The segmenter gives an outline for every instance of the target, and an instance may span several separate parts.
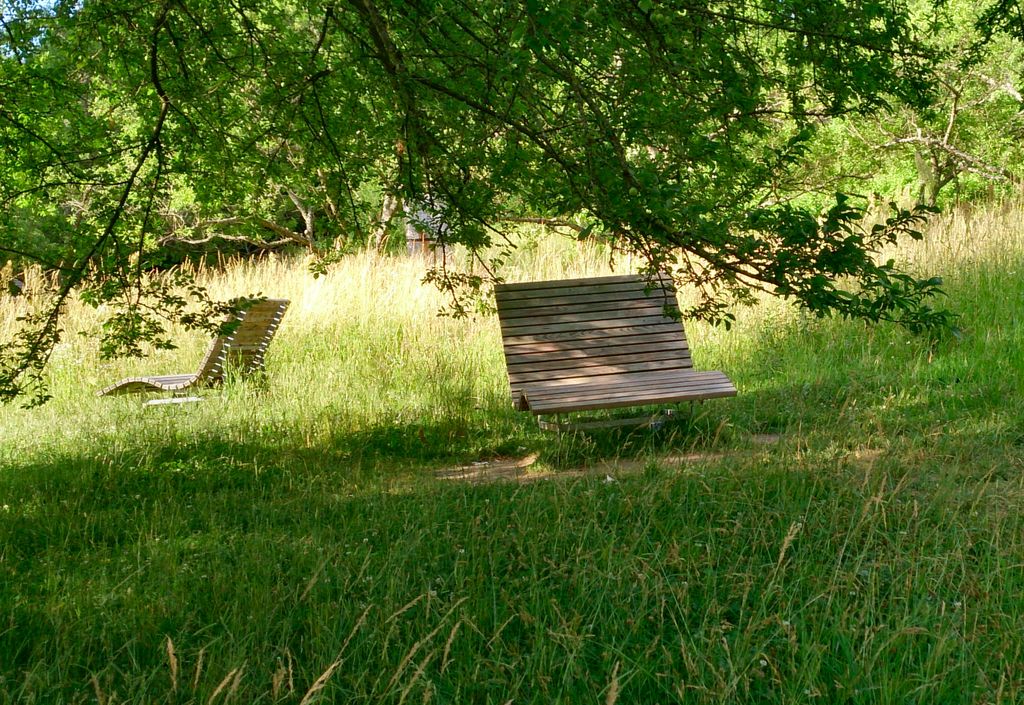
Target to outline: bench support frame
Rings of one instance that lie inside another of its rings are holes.
[[[632,427],[658,429],[668,422],[676,420],[680,414],[674,409],[666,408],[657,410],[651,414],[619,419],[601,419],[573,421],[561,421],[561,414],[547,415],[554,420],[547,420],[544,415],[537,415],[538,424],[541,430],[560,433],[569,431],[605,429],[627,427]],[[690,402],[691,408],[694,402]]]

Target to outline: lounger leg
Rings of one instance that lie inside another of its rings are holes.
[[[161,406],[188,404],[202,401],[202,397],[192,396],[186,397],[175,397],[156,399],[150,400],[142,403],[142,408],[149,408]]]

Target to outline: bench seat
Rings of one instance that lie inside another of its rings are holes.
[[[505,357],[514,407],[539,415],[671,403],[734,396],[737,389],[722,371],[694,371],[686,334],[679,319],[675,290],[667,278],[652,285],[638,274],[596,278],[560,280],[498,285],[495,290]]]

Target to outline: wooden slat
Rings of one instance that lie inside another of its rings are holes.
[[[547,334],[558,334],[587,331],[594,331],[601,332],[611,330],[613,335],[615,329],[621,328],[638,329],[663,325],[673,325],[680,328],[679,322],[662,315],[636,316],[629,314],[625,317],[617,319],[603,319],[595,321],[586,321],[565,323],[530,325],[519,326],[503,331],[510,338],[514,340],[523,336],[533,336]]]
[[[137,377],[124,379],[115,384],[100,390],[97,394],[102,396],[144,392],[170,391],[186,387],[195,384],[195,375],[172,375],[174,376],[150,377]]]
[[[677,329],[669,332],[608,337],[599,337],[566,341],[537,342],[529,345],[506,345],[504,351],[507,362],[511,363],[549,357],[585,357],[589,355],[613,354],[615,350],[667,349],[676,348],[688,351],[688,345],[685,339],[680,339]]]
[[[527,325],[534,321],[548,320],[557,321],[562,319],[571,320],[575,317],[585,316],[585,320],[597,320],[603,317],[615,318],[632,314],[638,316],[661,315],[672,320],[680,320],[676,313],[679,309],[672,301],[667,304],[660,300],[635,300],[614,302],[598,307],[587,306],[577,307],[558,307],[531,309],[527,315],[498,316],[502,327],[511,327]]]
[[[499,321],[502,331],[513,335],[521,329],[530,328],[541,325],[555,325],[590,322],[597,324],[606,322],[612,325],[619,325],[619,320],[633,318],[637,320],[659,318],[658,322],[673,322],[678,320],[664,313],[664,307],[659,305],[591,312],[581,311]]]
[[[283,311],[289,306],[290,301],[286,299],[265,299],[255,303],[248,309],[249,311],[268,310]]]
[[[672,370],[648,374],[629,373],[602,378],[595,378],[573,383],[561,379],[557,384],[535,385],[524,385],[519,389],[531,399],[547,399],[578,396],[599,396],[621,392],[630,393],[634,391],[644,392],[661,388],[675,387],[680,388],[696,388],[702,386],[723,384],[732,385],[723,373],[715,371]]]
[[[506,363],[510,369],[519,369],[523,366],[534,366],[552,363],[560,363],[568,365],[585,364],[589,361],[628,355],[655,355],[670,354],[680,358],[690,359],[688,347],[685,343],[676,340],[641,344],[627,344],[616,346],[593,347],[585,350],[558,348],[542,351],[534,351],[518,354],[506,355]],[[539,369],[558,369],[555,367]]]
[[[261,329],[253,330],[241,330],[229,338],[228,345],[231,347],[260,344],[269,344],[270,335],[267,330]]]
[[[721,372],[698,372],[691,369],[678,369],[643,372],[622,373],[603,377],[561,378],[540,383],[532,382],[517,386],[520,392],[534,399],[544,399],[572,395],[577,393],[597,396],[603,394],[612,394],[620,390],[652,390],[673,385],[698,385],[720,381],[729,381]]]
[[[541,397],[525,395],[530,408],[539,408],[556,404],[571,404],[605,400],[623,400],[656,398],[660,395],[671,395],[675,397],[690,396],[697,396],[707,393],[722,394],[735,393],[734,385],[726,381],[712,383],[687,383],[664,384],[656,387],[632,388],[617,387],[611,391],[593,392],[578,391],[573,394],[554,395]]]
[[[183,374],[179,375],[167,375],[144,377],[139,378],[139,379],[152,381],[165,384],[171,384],[183,381],[190,380],[195,378],[195,374]]]
[[[581,379],[566,378],[539,387],[535,381],[515,388],[519,394],[537,402],[574,396],[584,396],[599,397],[627,389],[638,391],[650,391],[688,384],[695,386],[708,383],[708,379],[693,379],[681,382],[680,378],[697,374],[694,370],[665,370],[646,373],[627,372],[620,375],[601,377],[585,377]],[[651,380],[653,376],[661,377],[656,381]],[[714,382],[719,378],[710,378]]]
[[[542,413],[554,406],[567,407],[584,404],[622,402],[636,405],[671,396],[673,401],[704,398],[708,395],[721,396],[732,396],[736,394],[735,386],[723,381],[723,383],[683,386],[673,385],[650,389],[637,389],[633,390],[621,389],[602,394],[582,394],[575,396],[556,396],[531,399],[527,397],[527,408],[537,413]]]
[[[731,384],[722,383],[692,386],[671,386],[647,390],[619,390],[608,394],[552,397],[541,399],[527,399],[528,408],[535,413],[552,413],[552,409],[557,408],[565,410],[579,409],[596,405],[598,409],[608,405],[631,406],[640,406],[648,404],[735,396],[736,390]]]
[[[228,338],[229,344],[262,341],[271,338],[276,328],[256,327],[254,328],[241,328]]]
[[[282,313],[278,311],[255,311],[251,310],[240,315],[240,319],[242,323],[240,327],[261,325],[259,326],[266,326],[267,324],[279,322],[282,317]]]
[[[229,358],[236,361],[239,359],[250,359],[262,356],[265,348],[253,346],[240,346],[236,348],[233,347],[227,351],[226,355]]]
[[[528,380],[533,381],[541,381],[570,374],[575,375],[592,376],[596,374],[607,374],[603,371],[607,368],[620,369],[624,366],[655,363],[670,363],[664,367],[687,369],[693,367],[690,358],[682,358],[673,351],[663,351],[658,353],[651,353],[640,356],[618,356],[595,358],[553,360],[529,365],[521,365],[509,368],[508,375],[511,382],[516,383]]]
[[[530,381],[538,381],[567,375],[578,376],[591,376],[650,369],[683,369],[692,367],[692,363],[687,359],[683,359],[673,352],[661,352],[641,355],[616,356],[582,360],[559,360],[531,365],[522,365],[508,370],[509,380],[514,384]]]
[[[591,304],[609,300],[650,299],[676,298],[674,293],[658,287],[647,292],[642,284],[632,283],[623,283],[604,287],[581,287],[577,289],[554,289],[542,297],[538,297],[536,292],[520,292],[495,296],[499,306],[508,310],[514,310],[544,305],[545,301],[554,301],[553,305],[570,305],[586,303],[585,299],[591,299]]]
[[[247,310],[239,313],[239,318],[243,320],[247,320],[251,322],[264,322],[282,317],[287,307],[287,302],[282,300],[267,300],[256,304]]]
[[[593,310],[608,310],[616,306],[629,305],[642,305],[648,302],[675,305],[677,300],[674,294],[666,294],[660,291],[652,291],[648,297],[637,291],[623,291],[621,292],[606,292],[592,295],[551,297],[508,301],[502,301],[499,313],[500,318],[507,319],[533,315],[546,309],[556,309],[562,307],[572,310],[582,309]]]
[[[652,309],[661,312],[670,312],[667,314],[677,319],[678,305],[674,300],[664,299],[660,298],[621,300],[611,300],[578,306],[574,305],[562,305],[505,311],[499,314],[499,320],[505,323],[514,323],[518,321],[555,315],[586,313],[598,313],[618,311],[636,311]]]
[[[627,326],[610,330],[590,329],[523,335],[506,336],[504,341],[506,354],[512,347],[527,346],[537,343],[596,340],[601,341],[606,341],[611,338],[626,338],[636,335],[671,333],[677,336],[681,335],[681,325],[677,320],[672,322],[655,325]]]
[[[602,385],[576,384],[559,388],[551,388],[544,391],[529,389],[524,392],[529,408],[536,413],[551,413],[553,407],[565,408],[575,406],[617,402],[619,406],[639,405],[654,400],[671,398],[675,401],[690,399],[707,399],[715,397],[730,397],[735,395],[737,389],[722,372],[688,372],[676,375],[675,379],[663,380],[655,384],[648,382],[638,383],[634,380]]]
[[[689,392],[679,393],[655,393],[645,397],[637,397],[625,399],[613,399],[603,398],[595,400],[568,402],[554,402],[536,407],[531,406],[530,410],[536,414],[549,414],[588,411],[626,407],[694,401],[735,396],[736,392],[735,387],[730,389],[710,390],[695,394]]]
[[[612,275],[600,277],[537,281],[497,284],[494,292],[503,294],[525,292],[539,290],[547,290],[563,288],[568,289],[577,289],[595,286],[607,287],[622,283],[633,283],[637,282],[646,283],[646,279],[642,275],[632,274],[628,275]],[[671,280],[666,277],[663,283],[670,284]],[[655,283],[659,282],[655,278]]]

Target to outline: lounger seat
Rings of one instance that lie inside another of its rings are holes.
[[[147,376],[126,378],[97,392],[100,396],[138,393],[177,392],[195,388],[216,386],[223,383],[228,369],[240,375],[249,375],[263,370],[265,353],[279,326],[282,318],[289,304],[289,300],[277,299],[267,299],[238,314],[239,325],[231,334],[215,338],[211,343],[197,371],[190,374]]]

